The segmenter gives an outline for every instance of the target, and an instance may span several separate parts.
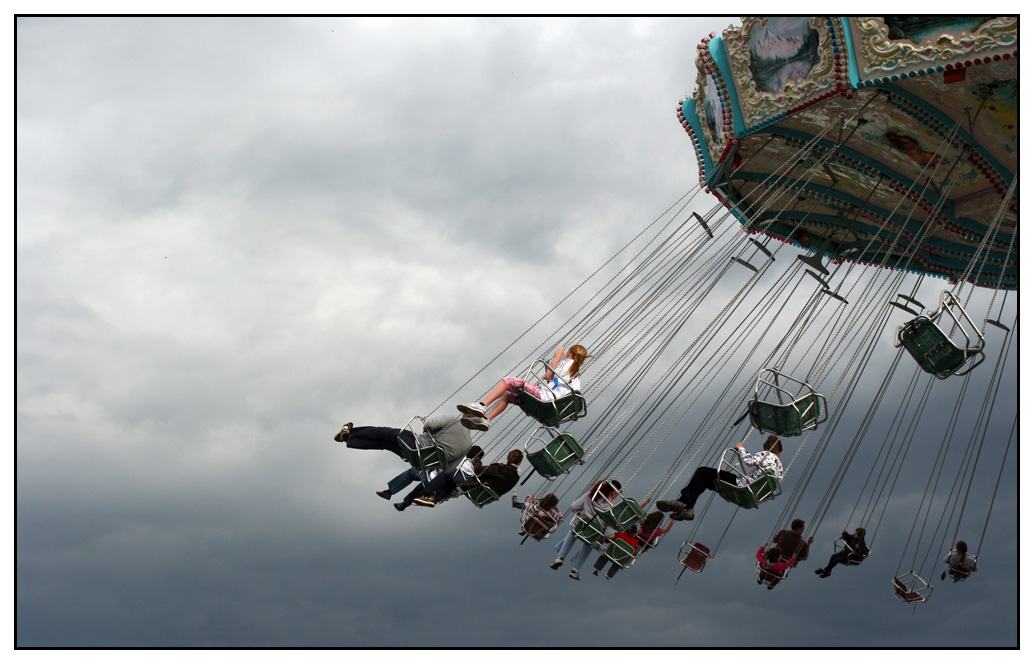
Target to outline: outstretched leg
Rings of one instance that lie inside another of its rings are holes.
[[[355,449],[374,450],[385,450],[393,453],[403,458],[398,446],[398,439],[400,435],[411,445],[415,445],[415,439],[411,431],[388,427],[371,427],[358,427],[352,428],[345,442],[347,447]]]

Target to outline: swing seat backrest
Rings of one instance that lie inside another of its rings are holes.
[[[925,602],[926,597],[917,591],[910,590],[900,579],[895,578],[893,582],[895,595],[901,600],[908,603],[918,603]]]
[[[545,426],[556,427],[566,422],[573,421],[585,416],[587,412],[585,399],[579,390],[555,400],[545,401],[540,400],[523,390],[518,397],[517,403],[523,412]]]
[[[448,464],[448,456],[443,447],[429,434],[423,435],[412,432],[408,429],[417,418],[413,418],[402,431],[407,431],[413,435],[412,445],[401,433],[397,439],[398,448],[404,460],[417,470],[425,471],[432,470],[440,470]]]
[[[899,341],[916,361],[924,371],[942,378],[951,375],[960,368],[973,356],[982,352],[982,346],[960,347],[953,343],[941,329],[926,316],[920,316],[902,325],[898,332]]]
[[[471,489],[467,490],[464,494],[472,503],[480,509],[486,505],[496,501],[500,498],[499,494],[486,484],[482,483]]]
[[[781,493],[781,482],[771,471],[766,471],[762,475],[751,482],[746,486],[739,486],[716,479],[716,490],[723,499],[743,508],[757,508],[759,504],[772,499]]]
[[[819,423],[825,421],[825,396],[815,393],[810,393],[788,404],[777,404],[755,400],[748,401],[748,408],[751,424],[760,431],[774,433],[781,436],[795,436],[809,430],[815,429]]]
[[[699,572],[703,569],[710,556],[710,550],[707,546],[700,543],[694,543],[686,556],[681,559],[683,565],[692,571]]]
[[[604,556],[613,563],[626,568],[631,565],[636,556],[636,548],[628,542],[618,538],[614,538],[603,552]]]
[[[605,527],[599,519],[595,517],[589,521],[578,516],[572,525],[572,530],[577,537],[588,544],[592,544],[604,536]]]
[[[638,502],[630,498],[622,498],[619,502],[615,503],[609,510],[597,510],[597,516],[605,525],[609,526],[615,530],[623,531],[642,520],[645,516],[645,512]]]
[[[867,549],[865,553],[860,555],[855,552],[843,539],[838,537],[834,543],[834,548],[835,552],[847,552],[850,556],[840,563],[846,566],[853,566],[861,564],[871,553],[871,549]]]
[[[533,452],[527,452],[527,444],[526,447],[527,457],[534,468],[541,475],[547,479],[553,479],[562,474],[568,472],[571,467],[580,461],[584,451],[571,434],[564,432],[554,436],[552,440],[541,449]]]
[[[535,541],[540,541],[546,538],[556,530],[559,522],[545,514],[529,514],[522,520],[522,532],[527,535],[531,536]]]

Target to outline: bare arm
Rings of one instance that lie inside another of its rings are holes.
[[[563,347],[558,347],[554,353],[554,358],[550,366],[550,370],[547,370],[545,376],[545,380],[549,381],[553,378],[554,374],[553,370],[555,370],[560,361],[564,356],[567,350]]]

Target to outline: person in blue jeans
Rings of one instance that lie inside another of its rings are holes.
[[[562,542],[555,547],[558,555],[554,563],[550,565],[551,569],[557,570],[563,565],[565,558],[578,541],[582,545],[575,555],[572,561],[572,568],[569,576],[576,580],[580,580],[580,566],[584,563],[592,549],[590,544],[578,538],[574,531],[574,527],[579,521],[590,522],[596,515],[596,511],[610,509],[613,501],[618,498],[621,485],[617,480],[609,480],[596,483],[588,491],[573,502],[570,509],[574,514],[571,521],[572,527]],[[615,534],[613,530],[607,527],[604,537],[610,537]]]
[[[426,473],[409,469],[389,482],[388,490],[376,493],[387,500],[414,481],[420,481],[421,484],[408,493],[401,502],[394,505],[398,511],[403,511],[418,498],[426,498],[427,502],[421,504],[432,506],[441,501],[461,483],[475,476],[482,465],[481,460],[485,452],[480,446],[474,445],[469,450],[466,458],[452,471],[441,471],[428,481]]]

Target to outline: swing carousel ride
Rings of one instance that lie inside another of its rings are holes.
[[[606,508],[570,519],[575,535],[620,568],[630,568],[643,553],[660,546],[663,534],[631,544],[604,534],[633,528],[649,510],[648,502],[675,497],[698,465],[718,467],[744,479],[704,493],[677,557],[676,573],[710,571],[738,514],[764,543],[799,516],[816,537],[812,560],[825,560],[819,544],[861,525],[873,554],[852,558],[853,573],[886,584],[887,594],[914,607],[928,599],[941,557],[964,534],[975,561],[997,501],[1015,499],[1016,480],[1003,472],[1017,437],[1016,305],[1005,301],[1018,286],[1018,23],[1015,17],[889,17],[746,18],[696,47],[696,91],[677,106],[677,115],[696,152],[700,182],[656,218],[603,265],[434,409],[442,414],[505,374],[544,382],[545,358],[559,344],[581,343],[593,356],[583,367],[584,392],[543,404],[525,395],[478,438],[487,460],[522,446],[531,461],[517,490],[558,496],[561,510],[593,486]],[[769,433],[783,438],[782,474],[749,475],[732,451],[738,442],[755,452]],[[521,518],[524,539],[545,540],[562,525],[527,506]],[[416,468],[441,465],[433,450],[412,449],[407,456]],[[479,509],[501,498],[486,485],[466,495]],[[770,588],[796,574],[791,567],[775,579],[758,565]],[[608,478],[621,482],[616,494],[599,485]]]

